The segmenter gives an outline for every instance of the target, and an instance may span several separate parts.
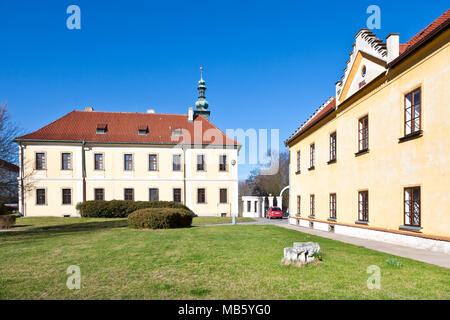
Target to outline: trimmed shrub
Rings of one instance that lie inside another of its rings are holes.
[[[129,227],[137,229],[157,229],[178,228],[191,227],[193,217],[191,212],[180,208],[148,208],[146,209],[141,209],[134,212],[128,216],[128,221]]]
[[[128,217],[133,212],[140,209],[153,208],[173,208],[187,211],[194,215],[192,211],[181,203],[165,201],[134,201],[122,200],[100,201],[93,200],[91,201],[87,201],[77,204],[76,209],[79,210],[81,216],[84,217],[118,218]]]
[[[14,225],[16,221],[16,216],[10,215],[0,215],[0,229],[7,229]]]

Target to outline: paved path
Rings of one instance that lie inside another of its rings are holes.
[[[417,249],[410,247],[391,244],[383,242],[359,238],[317,230],[289,224],[287,219],[283,219],[281,220],[277,219],[253,218],[256,220],[252,222],[240,222],[237,224],[254,225],[265,225],[269,224],[278,226],[330,239],[363,247],[374,250],[402,257],[408,258],[443,267],[450,269],[450,254],[435,252],[429,250]],[[230,223],[220,225],[231,225]],[[217,226],[219,224],[213,224]]]
[[[310,234],[351,244],[386,253],[398,256],[412,259],[447,268],[450,268],[450,254],[448,254],[421,249],[417,249],[409,247],[391,244],[383,242],[370,240],[332,233],[289,224],[286,223],[279,226],[286,228],[299,231],[305,233]]]
[[[239,222],[236,224],[241,225],[269,225],[267,224],[274,225],[287,225],[288,223],[288,219],[286,218],[280,219],[276,219],[256,218],[252,218],[256,221],[248,222]],[[228,225],[232,225],[232,223],[224,223],[216,224],[218,223],[214,224],[209,224],[193,225],[194,227],[205,226],[215,226]]]

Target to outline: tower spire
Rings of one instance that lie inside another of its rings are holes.
[[[201,115],[208,119],[209,119],[210,114],[210,112],[211,111],[207,110],[209,106],[208,101],[207,101],[205,96],[205,92],[207,88],[205,84],[207,84],[206,83],[203,78],[203,66],[200,67],[201,75],[200,79],[198,82],[198,91],[199,93],[198,98],[195,104],[197,110],[195,110],[194,115]]]

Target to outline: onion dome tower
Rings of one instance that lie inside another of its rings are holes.
[[[208,109],[209,105],[207,100],[205,98],[205,92],[207,88],[206,87],[205,82],[203,79],[203,67],[200,67],[201,74],[201,78],[198,82],[198,87],[199,95],[197,100],[195,104],[196,108],[194,112],[194,117],[198,115],[202,115],[204,117],[209,120],[210,112]]]

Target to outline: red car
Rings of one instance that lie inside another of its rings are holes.
[[[270,207],[266,212],[266,218],[270,219],[274,218],[278,218],[282,219],[283,218],[283,214],[282,210],[278,207]]]

